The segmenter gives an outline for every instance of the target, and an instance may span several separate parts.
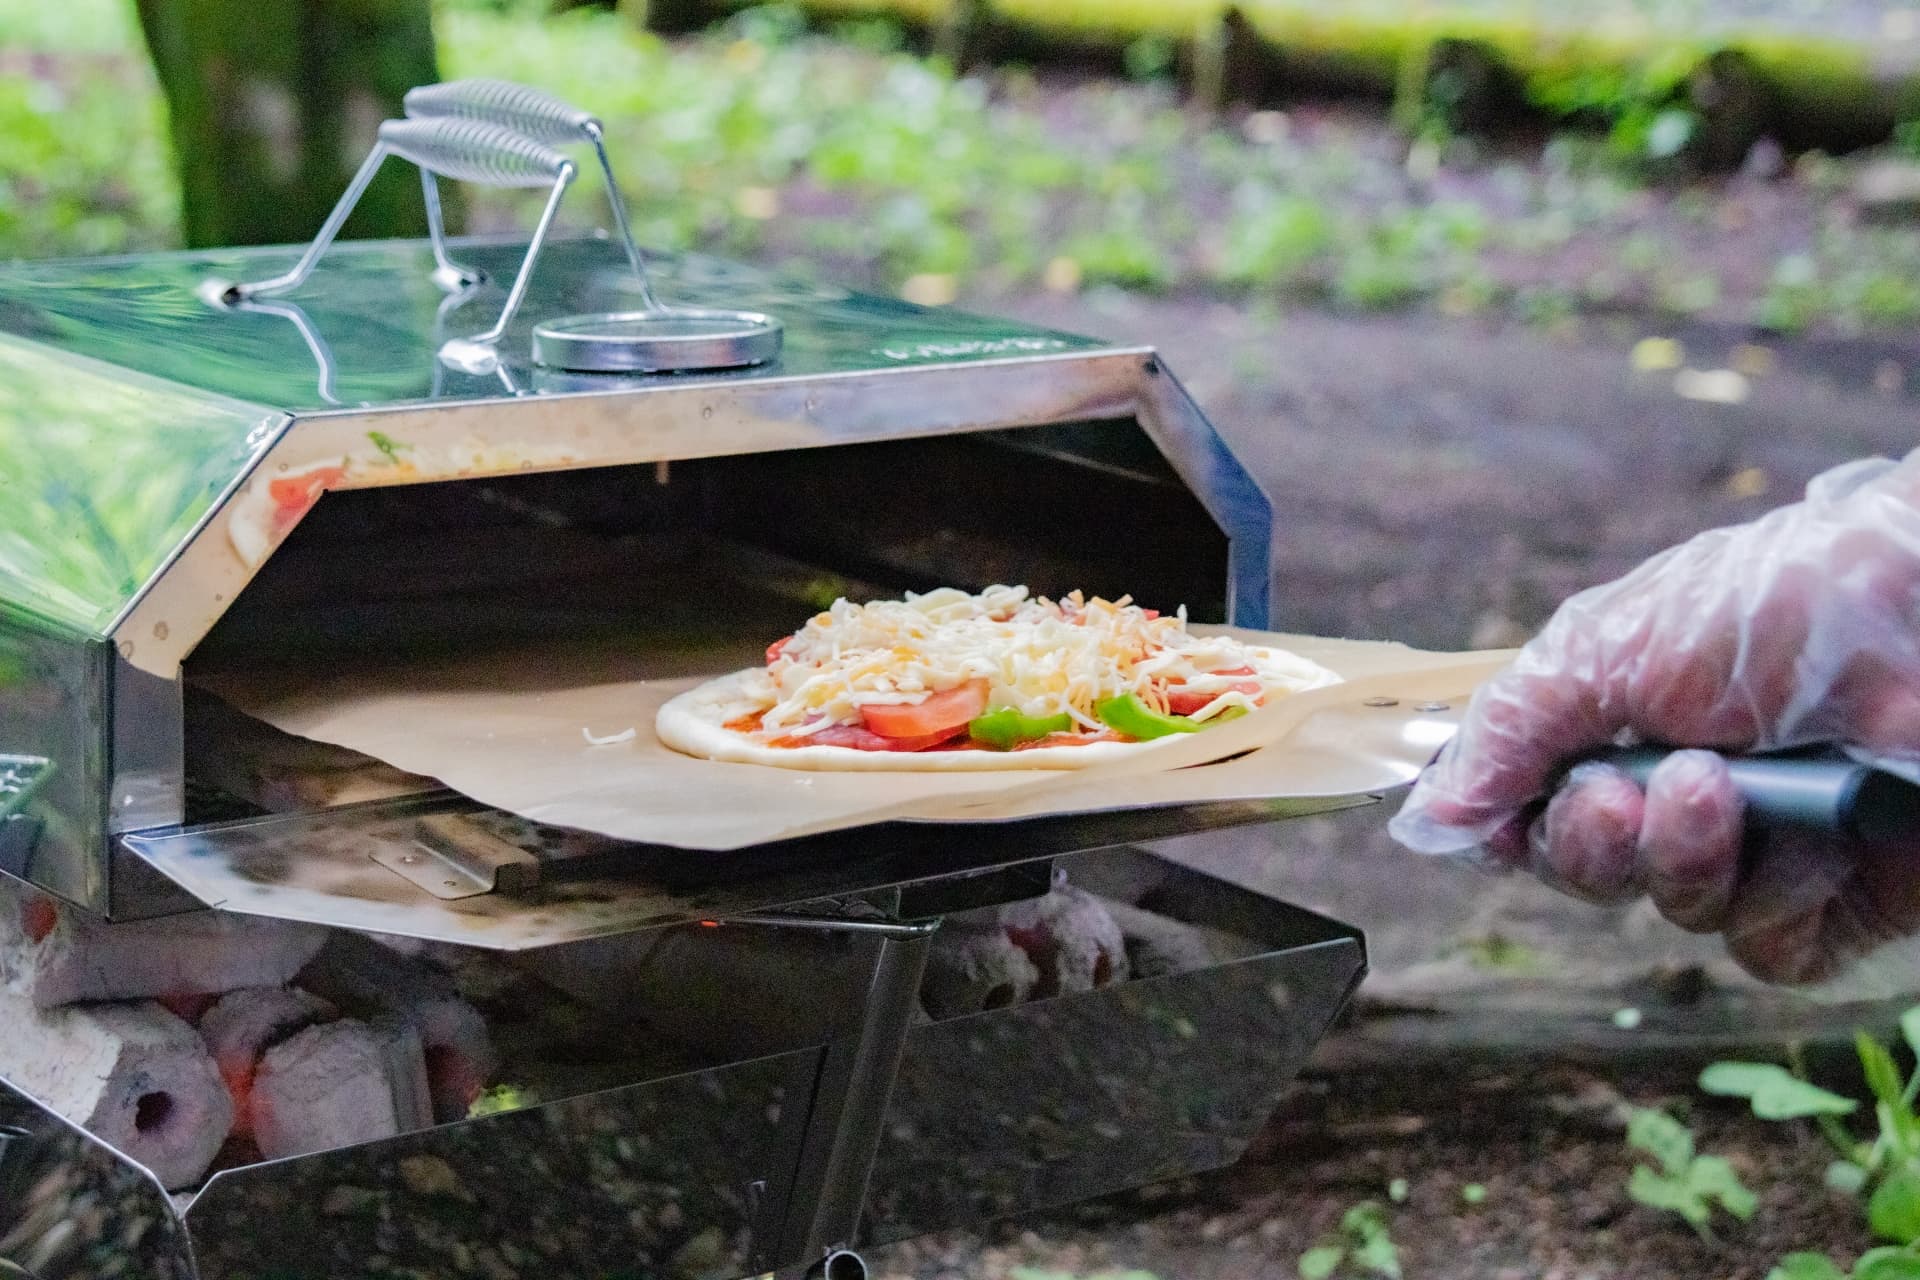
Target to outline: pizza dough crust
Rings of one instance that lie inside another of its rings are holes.
[[[656,718],[656,733],[662,744],[686,754],[724,762],[746,763],[798,770],[833,772],[954,772],[1076,770],[1149,752],[1173,739],[1133,742],[1108,741],[1012,751],[998,751],[972,748],[924,752],[874,752],[834,746],[770,747],[723,726],[763,707],[744,695],[743,683],[761,672],[751,669],[711,680],[663,704]]]

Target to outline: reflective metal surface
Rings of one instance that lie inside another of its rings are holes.
[[[821,1054],[803,1051],[587,1096],[360,1146],[220,1173],[185,1213],[203,1280],[384,1280],[457,1274],[589,1277],[642,1276],[671,1280],[731,1280],[778,1266],[778,1234],[795,1176]]]
[[[1070,881],[1098,891],[1102,869],[1160,881],[1144,905],[1161,915],[1247,938],[1253,955],[1214,968],[1139,981],[915,1028],[909,1035],[870,1183],[862,1240],[883,1243],[1225,1166],[1240,1156],[1365,970],[1364,945],[1348,928],[1133,850],[1066,861]]]
[[[565,1079],[603,1082],[533,1107],[287,1160],[229,1167],[193,1196],[171,1201],[146,1174],[0,1082],[0,1258],[48,1280],[123,1274],[166,1280],[385,1280],[459,1274],[729,1280],[816,1261],[860,1240],[884,1241],[1210,1168],[1235,1159],[1365,967],[1354,931],[1129,847],[1067,859],[1071,882],[1208,930],[1225,963],[941,1023],[912,1025],[927,940],[740,929],[780,941],[773,971],[721,944],[733,931],[679,930],[680,949],[660,955],[657,977],[584,958],[601,1001],[548,1027],[519,1030],[503,1074],[540,1096]],[[584,1017],[598,1032],[581,1040],[557,1030]],[[655,1009],[671,1005],[681,1016],[664,1032]],[[741,1044],[726,1044],[746,1024],[757,1029]]]
[[[37,1280],[89,1280],[114,1274],[133,1280],[191,1280],[195,1275],[189,1243],[169,1197],[151,1177],[90,1136],[48,1112],[0,1078],[0,1129],[10,1130],[10,1140],[0,1143],[0,1261],[9,1262]]]
[[[0,603],[0,754],[41,763],[25,771],[0,831],[0,871],[30,880],[63,897],[96,910],[104,910],[109,879],[102,854],[108,830],[109,652],[106,644]]]
[[[204,278],[248,279],[281,271],[299,256],[299,248],[272,247],[9,265],[0,271],[0,331],[189,387],[298,413],[329,407],[316,396],[313,358],[303,338],[280,318],[210,309],[194,292]],[[648,259],[663,300],[678,305],[747,309],[772,314],[787,326],[787,341],[779,364],[729,378],[793,377],[1091,352],[1111,348],[1091,339],[821,286],[698,255],[653,254]],[[369,410],[419,404],[431,394],[436,313],[443,294],[430,280],[434,258],[425,240],[336,244],[304,287],[290,295],[333,348],[338,364],[338,394],[344,403]],[[501,356],[525,387],[532,370],[527,337],[536,322],[584,312],[633,309],[635,283],[622,249],[606,241],[579,239],[551,242]],[[510,281],[526,249],[524,240],[456,240],[461,258]],[[500,397],[499,384],[482,379],[452,381],[434,398],[447,403]],[[497,314],[504,293],[497,284],[469,296],[474,318]]]
[[[1362,797],[1289,804],[1243,803],[1076,817],[1035,819],[991,830],[964,824],[887,824],[719,854],[625,843],[544,827],[455,798],[398,801],[119,837],[119,847],[216,909],[504,950],[522,950],[709,919],[726,920],[1058,856],[1063,853],[1261,822],[1369,802]],[[369,854],[382,846],[411,849],[421,815],[460,813],[548,860],[539,884],[519,894],[495,893],[456,899],[439,898],[379,864]]]
[[[103,633],[272,438],[283,418],[263,408],[239,404],[50,351],[0,334],[0,603],[12,603],[88,634]],[[9,300],[0,295],[0,319],[9,316]]]
[[[777,358],[783,341],[781,322],[761,313],[680,308],[669,310],[619,312],[567,317],[535,326],[532,338],[533,355],[538,364],[558,369],[600,373],[648,373],[727,369],[762,364]]]

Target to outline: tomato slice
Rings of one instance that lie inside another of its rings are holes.
[[[952,736],[950,731],[964,730],[969,723],[985,711],[989,694],[989,682],[983,678],[931,695],[920,703],[908,705],[870,705],[861,709],[864,727],[871,732],[887,738],[901,739],[918,738],[941,734]]]
[[[322,467],[296,475],[277,478],[269,483],[269,496],[275,505],[284,510],[303,511],[315,502],[324,490],[338,484],[346,475],[345,469],[340,467]]]
[[[21,928],[31,942],[38,943],[44,941],[56,928],[59,917],[58,907],[53,899],[39,894],[33,894],[24,901],[21,908]]]
[[[790,635],[774,642],[766,649],[766,662],[768,666],[772,666],[782,654],[785,649],[792,641],[794,637]]]
[[[877,734],[859,725],[836,725],[813,734],[781,738],[772,745],[794,749],[809,746],[831,746],[863,751],[912,753],[929,749],[951,741],[966,731],[966,721],[947,730],[927,735],[911,737],[888,737]]]
[[[1263,690],[1257,681],[1240,681],[1228,685],[1226,689],[1209,692],[1188,691],[1178,686],[1170,687],[1167,694],[1168,712],[1174,715],[1190,715],[1202,709],[1226,691],[1235,691],[1257,698]],[[1218,674],[1239,674],[1238,671]]]

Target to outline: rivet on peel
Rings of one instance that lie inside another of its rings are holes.
[[[1385,708],[1399,705],[1399,699],[1388,697],[1373,697],[1365,700],[1361,705],[1372,708]]]

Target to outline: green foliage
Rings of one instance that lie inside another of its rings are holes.
[[[959,289],[1088,284],[1153,289],[1219,286],[1257,299],[1307,298],[1365,310],[1430,304],[1451,315],[1498,310],[1553,327],[1588,307],[1648,305],[1793,329],[1907,328],[1920,323],[1920,228],[1863,224],[1847,215],[1842,166],[1809,160],[1796,168],[1836,209],[1755,286],[1751,317],[1711,267],[1689,267],[1693,231],[1652,208],[1715,210],[1711,200],[1647,192],[1644,160],[1680,145],[1691,48],[1628,71],[1539,73],[1526,91],[1556,114],[1605,122],[1619,137],[1565,134],[1535,160],[1479,159],[1441,133],[1418,156],[1372,132],[1265,111],[1246,121],[1188,115],[1161,86],[1098,81],[1039,93],[1024,71],[963,76],[944,61],[904,53],[898,25],[854,6],[823,36],[793,4],[751,7],[705,34],[669,43],[638,29],[629,16],[589,7],[554,16],[545,0],[436,0],[443,73],[521,79],[592,107],[603,117],[640,237],[655,246],[804,261],[837,278],[892,289],[919,275],[951,276]],[[159,248],[177,241],[178,194],[167,153],[166,121],[126,0],[0,0],[0,257]],[[1136,75],[1162,80],[1197,14],[1140,4],[1083,6],[1089,23],[1122,21],[1147,34],[1132,56]],[[473,230],[529,225],[537,195],[469,191]],[[570,230],[605,222],[591,165],[561,213]]]
[[[1909,1248],[1884,1247],[1871,1250],[1861,1256],[1849,1272],[1823,1254],[1803,1252],[1786,1255],[1768,1274],[1767,1280],[1895,1280],[1920,1280],[1920,1254]]]
[[[1882,1239],[1906,1242],[1920,1240],[1920,1172],[1909,1165],[1894,1170],[1883,1179],[1870,1198],[1867,1211],[1869,1224],[1876,1236]]]
[[[1749,1099],[1755,1116],[1769,1120],[1785,1120],[1811,1117],[1819,1114],[1846,1115],[1858,1110],[1856,1102],[1806,1082],[1776,1064],[1740,1062],[1720,1062],[1705,1068],[1699,1079],[1699,1086],[1708,1094]]]
[[[1627,1140],[1630,1146],[1653,1157],[1655,1165],[1637,1164],[1627,1188],[1631,1198],[1642,1205],[1676,1214],[1704,1236],[1709,1237],[1715,1207],[1742,1221],[1750,1220],[1757,1208],[1757,1197],[1743,1183],[1725,1158],[1696,1154],[1694,1135],[1683,1124],[1661,1111],[1637,1107],[1629,1113]]]
[[[468,1118],[478,1118],[522,1109],[536,1104],[538,1100],[532,1091],[513,1085],[499,1085],[483,1091],[469,1107]]]
[[[1862,1209],[1874,1236],[1892,1244],[1864,1253],[1849,1273],[1823,1254],[1789,1254],[1768,1276],[1774,1280],[1920,1280],[1920,1116],[1915,1110],[1920,1093],[1920,1067],[1910,1074],[1902,1071],[1889,1047],[1864,1030],[1855,1035],[1855,1050],[1872,1098],[1877,1134],[1871,1142],[1856,1139],[1839,1120],[1858,1111],[1859,1103],[1808,1083],[1800,1070],[1791,1071],[1769,1064],[1717,1062],[1701,1074],[1700,1085],[1706,1092],[1747,1099],[1758,1117],[1771,1120],[1813,1119],[1838,1156],[1825,1173],[1827,1187],[1855,1197],[1871,1188]],[[1920,1006],[1900,1018],[1900,1034],[1910,1050],[1920,1054]]]
[[[1297,1269],[1301,1280],[1329,1280],[1336,1276],[1358,1277],[1373,1276],[1391,1280],[1401,1280],[1402,1271],[1397,1247],[1391,1238],[1383,1209],[1375,1201],[1365,1201],[1352,1207],[1343,1215],[1334,1237],[1307,1250],[1298,1260]]]
[[[130,56],[104,55],[89,74],[56,80],[11,71],[0,61],[0,256],[105,253],[161,246],[172,240],[178,209],[164,129],[164,112],[150,70]],[[145,89],[129,94],[128,84]]]
[[[1668,161],[1682,154],[1695,138],[1701,121],[1686,100],[1687,84],[1707,49],[1684,40],[1666,42],[1646,57],[1621,61],[1573,59],[1563,66],[1543,68],[1527,79],[1527,92],[1532,103],[1561,118],[1597,120],[1606,126],[1608,146],[1618,158],[1630,161]]]
[[[1216,276],[1223,282],[1240,286],[1297,281],[1306,269],[1317,263],[1337,244],[1336,220],[1326,207],[1311,198],[1279,195],[1272,188],[1251,185],[1242,189],[1225,232],[1224,247]]]
[[[1176,67],[1178,47],[1172,39],[1162,35],[1148,34],[1128,44],[1123,53],[1124,66],[1129,76],[1138,81],[1149,82],[1166,80],[1172,77]]]
[[[1846,1280],[1846,1275],[1831,1259],[1821,1254],[1802,1252],[1787,1255],[1769,1272],[1768,1280]]]

